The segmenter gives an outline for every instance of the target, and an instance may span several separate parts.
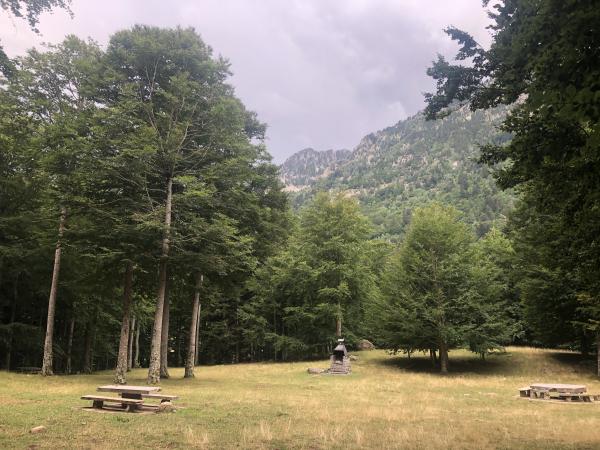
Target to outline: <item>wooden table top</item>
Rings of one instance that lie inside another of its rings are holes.
[[[160,387],[146,386],[122,385],[105,385],[97,388],[98,391],[109,392],[129,393],[134,394],[147,394],[160,391],[161,389]]]
[[[554,383],[537,383],[530,385],[531,389],[540,390],[561,392],[576,393],[585,393],[587,389],[585,385],[566,384]]]

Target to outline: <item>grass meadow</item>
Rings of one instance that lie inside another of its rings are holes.
[[[183,380],[183,368],[170,369],[172,378],[161,383],[164,392],[180,395],[178,412],[168,414],[100,413],[81,409],[91,403],[78,399],[81,395],[94,393],[97,386],[112,383],[112,373],[49,377],[0,372],[0,448],[151,449],[205,448],[214,449],[508,449],[600,449],[600,404],[563,403],[517,399],[517,389],[533,382],[581,383],[588,385],[588,391],[600,393],[600,382],[594,376],[593,361],[584,361],[575,353],[525,348],[508,348],[507,353],[489,357],[485,362],[466,352],[454,351],[450,353],[451,374],[443,377],[431,370],[427,357],[391,356],[382,351],[359,352],[350,376],[311,376],[306,373],[307,367],[325,367],[327,362],[266,363],[197,367],[195,380]],[[129,384],[145,384],[146,369],[138,369],[129,374]],[[47,426],[47,432],[32,435],[28,430],[39,425]]]

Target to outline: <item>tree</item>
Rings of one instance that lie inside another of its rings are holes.
[[[384,295],[393,314],[387,321],[402,320],[390,328],[388,342],[395,348],[402,348],[408,351],[417,350],[439,350],[441,373],[448,372],[448,349],[464,346],[466,331],[472,323],[471,318],[472,306],[469,301],[470,246],[473,238],[467,226],[459,221],[456,209],[437,204],[418,209],[413,214],[413,218],[399,252],[395,255],[391,270],[386,274]],[[407,326],[407,331],[398,333],[398,329]]]
[[[89,155],[89,114],[96,106],[89,94],[88,85],[95,78],[91,75],[99,50],[95,44],[85,42],[71,36],[59,45],[50,47],[50,51],[43,54],[31,49],[28,56],[17,61],[18,70],[10,80],[9,92],[19,99],[21,107],[28,112],[30,119],[42,133],[36,136],[34,145],[43,150],[36,155],[36,176],[44,179],[45,189],[41,192],[44,202],[41,212],[57,218],[58,224],[52,278],[48,303],[48,312],[42,374],[52,375],[52,359],[55,307],[59,283],[63,238],[70,209],[76,210],[79,204],[79,192],[82,175],[79,169],[83,160]]]
[[[600,255],[596,242],[600,227],[599,178],[600,170],[600,109],[598,105],[600,66],[597,51],[600,34],[600,10],[596,1],[559,1],[533,2],[526,0],[513,0],[495,3],[491,14],[493,39],[490,49],[483,49],[468,33],[450,27],[446,32],[461,45],[457,58],[464,64],[451,64],[439,57],[427,73],[438,81],[437,92],[426,96],[428,115],[432,118],[442,114],[456,100],[469,102],[472,109],[488,108],[501,103],[515,105],[501,128],[514,136],[506,145],[489,145],[482,148],[482,162],[497,166],[496,178],[502,188],[519,186],[523,194],[523,201],[532,211],[534,227],[543,218],[551,223],[554,233],[552,239],[560,243],[560,249],[551,244],[545,248],[557,250],[536,264],[541,272],[569,274],[569,281],[574,281],[573,286],[566,286],[567,280],[559,291],[567,293],[576,287],[570,300],[558,297],[556,302],[574,304],[579,299],[586,299],[579,311],[594,329],[593,322],[597,320],[589,306],[600,303],[600,267],[597,263]],[[539,277],[538,287],[552,288]],[[565,320],[575,315],[576,306],[566,315]],[[524,235],[533,237],[532,233],[522,228]],[[565,334],[564,342],[571,338]]]
[[[371,266],[367,256],[369,252],[368,243],[369,223],[360,212],[356,201],[342,196],[333,197],[321,192],[300,214],[298,227],[294,229],[287,247],[271,259],[260,269],[252,287],[255,294],[254,301],[243,310],[244,330],[257,348],[269,346],[269,352],[276,359],[322,356],[329,351],[333,338],[343,336],[352,344],[364,331],[363,327],[364,307],[377,292]]]
[[[512,342],[523,333],[522,310],[515,284],[513,266],[515,259],[514,251],[508,238],[497,229],[493,229],[476,242],[473,247],[470,280],[471,285],[468,295],[468,300],[472,307],[470,328],[466,331],[466,341],[469,349],[479,354],[483,357],[491,350],[502,350],[507,343]]]
[[[218,90],[227,72],[226,62],[211,59],[210,50],[193,30],[161,30],[157,28],[138,26],[131,30],[119,32],[112,36],[107,53],[108,61],[119,76],[117,81],[124,91],[133,95],[139,106],[133,111],[145,120],[141,132],[150,135],[155,153],[154,159],[155,171],[152,175],[158,185],[155,189],[163,197],[154,197],[152,201],[162,205],[163,223],[163,234],[159,267],[159,280],[156,311],[152,339],[148,383],[156,383],[160,380],[161,364],[161,340],[163,332],[163,320],[167,280],[167,269],[171,243],[171,231],[174,181],[183,168],[193,165],[202,155],[203,151],[199,141],[207,130],[201,125],[210,119],[210,112]]]
[[[0,7],[4,10],[10,12],[13,16],[26,19],[31,29],[38,32],[37,27],[40,15],[45,12],[50,11],[55,8],[62,8],[71,13],[69,8],[70,0],[0,0]]]

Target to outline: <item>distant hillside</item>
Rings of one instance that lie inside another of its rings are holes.
[[[285,185],[287,190],[293,192],[308,188],[320,179],[329,175],[331,171],[336,169],[342,163],[348,160],[353,153],[349,150],[345,149],[337,150],[317,151],[311,148],[306,148],[289,157],[280,168],[281,178]]]
[[[477,164],[478,144],[504,141],[510,137],[498,133],[496,127],[506,115],[506,108],[473,112],[463,107],[446,118],[435,121],[426,121],[420,113],[395,125],[364,137],[354,150],[340,159],[328,152],[317,152],[311,149],[304,150],[290,157],[282,166],[282,178],[291,192],[294,205],[298,207],[320,190],[345,192],[358,198],[365,212],[376,225],[376,235],[394,238],[402,233],[415,207],[436,200],[454,205],[464,213],[465,220],[473,224],[478,234],[483,234],[497,221],[501,221],[512,207],[513,197],[511,193],[499,191],[488,168]]]

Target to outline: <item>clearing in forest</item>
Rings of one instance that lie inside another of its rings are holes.
[[[466,352],[454,351],[450,353],[451,375],[441,376],[432,370],[426,357],[389,356],[384,351],[360,352],[350,376],[311,376],[306,373],[306,367],[327,362],[269,363],[198,367],[195,379],[182,379],[183,369],[171,369],[172,379],[162,381],[164,391],[177,392],[181,409],[171,414],[100,414],[82,410],[82,406],[90,406],[80,396],[112,381],[113,372],[84,375],[47,377],[0,372],[0,448],[170,448],[319,449],[378,448],[460,449],[511,448],[527,449],[596,448],[600,443],[600,404],[566,404],[518,399],[517,388],[535,382],[554,382],[586,384],[589,391],[600,392],[600,382],[593,375],[593,361],[584,360],[576,353],[525,348],[509,348],[506,354],[490,357],[484,362]],[[147,371],[139,368],[129,375],[130,384],[144,384]],[[29,429],[39,425],[47,426],[46,433],[30,434]]]

